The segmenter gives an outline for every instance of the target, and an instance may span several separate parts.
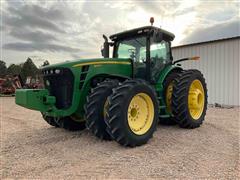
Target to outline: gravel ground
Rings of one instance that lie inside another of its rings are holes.
[[[152,139],[146,145],[135,148],[126,148],[122,147],[113,141],[101,141],[94,137],[86,130],[79,132],[68,132],[62,129],[51,127],[43,121],[39,112],[28,110],[14,104],[14,98],[0,97],[1,105],[1,162],[0,177],[4,178],[47,179],[54,179],[58,178],[63,179],[118,179],[122,178],[127,179],[171,179],[175,178],[182,179],[239,179],[240,166],[239,165],[239,120],[240,108],[226,109],[209,108],[207,114],[205,122],[201,128],[192,130],[182,129],[176,126],[159,126]]]

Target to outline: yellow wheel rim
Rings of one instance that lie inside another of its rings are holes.
[[[190,86],[188,98],[188,106],[189,112],[192,117],[194,120],[198,120],[201,116],[204,109],[205,101],[205,93],[202,84],[199,80],[194,80],[191,84]]]
[[[154,107],[152,99],[147,94],[143,93],[139,93],[133,97],[128,107],[128,124],[130,128],[132,131],[133,132],[138,135],[142,135],[144,134],[150,129],[153,122],[154,116]]]
[[[173,86],[173,82],[171,82],[168,86],[166,92],[166,103],[168,112],[171,113],[172,112],[171,105],[172,98]]]

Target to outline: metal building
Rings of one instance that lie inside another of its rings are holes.
[[[184,45],[178,46],[173,47],[173,56],[175,60],[186,57],[196,56],[200,56],[200,61],[186,61],[182,63],[183,67],[187,69],[199,69],[203,73],[207,83],[208,91],[208,100],[209,104],[213,104],[217,103],[223,105],[229,105],[240,106],[240,81],[239,74],[240,60],[239,52],[240,50],[240,36],[236,37],[205,42]]]

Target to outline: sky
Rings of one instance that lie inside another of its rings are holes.
[[[16,64],[23,62],[29,57],[39,66],[47,59],[51,64],[64,61],[85,58],[94,58],[101,57],[100,51],[103,41],[102,34],[109,36],[115,33],[147,25],[150,25],[149,20],[151,16],[155,18],[154,26],[160,27],[175,34],[175,38],[173,42],[173,46],[219,39],[240,36],[240,1],[204,1],[196,0],[168,1],[135,1],[131,0],[125,1],[78,1],[62,0],[58,1],[50,0],[45,1],[1,0],[1,22],[0,26],[1,38],[1,59],[5,61],[8,65],[13,63]]]

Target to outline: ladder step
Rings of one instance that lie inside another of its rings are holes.
[[[167,115],[161,115],[158,117],[163,118],[168,118],[172,116],[165,114]]]
[[[158,109],[165,109],[167,107],[163,105],[158,107],[160,108]]]

